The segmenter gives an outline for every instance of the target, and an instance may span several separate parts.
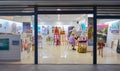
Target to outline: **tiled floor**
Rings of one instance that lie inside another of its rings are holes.
[[[105,48],[104,49],[104,56],[102,57],[98,56],[97,60],[98,58],[98,64],[120,64],[120,54],[116,52],[116,49],[112,49],[108,47],[107,47]]]
[[[93,63],[92,60],[93,62],[92,52],[83,53],[79,53],[76,51],[72,50],[72,48],[70,45],[69,47],[65,45],[61,46],[54,46],[50,45],[48,46],[44,47],[46,48],[40,49],[39,50],[39,63],[43,64],[47,64],[45,63],[50,64],[92,64]],[[77,50],[77,45],[76,48]]]

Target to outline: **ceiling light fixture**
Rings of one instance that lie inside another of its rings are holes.
[[[61,11],[61,9],[57,9],[57,11]]]

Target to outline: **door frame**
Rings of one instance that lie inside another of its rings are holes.
[[[96,19],[97,17],[96,10],[96,6],[91,7],[94,9],[92,11],[88,10],[82,10],[84,11],[78,10],[74,11],[68,10],[70,11],[38,11],[38,7],[37,5],[35,9],[37,10],[36,13],[37,13],[35,18],[37,18],[33,21],[38,21],[38,14],[39,15],[45,14],[43,15],[47,14],[45,15],[50,14],[93,14],[93,25],[94,29],[93,34],[94,34],[93,39],[94,37],[93,42],[93,64],[97,64],[97,53],[96,44],[96,40],[97,36],[95,35],[97,35],[96,30],[97,30],[96,25],[97,27],[96,21],[97,23]],[[38,64],[38,46],[35,46],[35,57],[36,55],[35,60],[35,64]],[[38,36],[38,35],[37,31],[38,33],[37,28],[37,26],[34,27],[36,28],[35,31],[36,31],[35,34],[36,34],[35,37],[35,42],[36,40],[35,44],[38,45],[37,41],[38,43],[37,38],[36,36]],[[38,22],[37,23],[34,25],[38,25]],[[83,5],[83,7],[84,7],[84,6]],[[88,5],[88,7],[89,7],[89,6]]]
[[[0,16],[17,16],[15,15],[24,16],[30,16],[34,15],[34,28],[35,26],[34,31],[35,31],[34,34],[35,39],[34,40],[35,47],[34,54],[34,64],[38,64],[38,38],[37,40],[38,32],[37,28],[39,27],[37,27],[38,23],[38,15],[45,14],[93,14],[93,28],[94,26],[93,30],[94,28],[93,35],[93,64],[97,64],[97,43],[96,45],[97,39],[97,19],[120,19],[120,16],[108,16],[110,15],[98,16],[97,13],[97,7],[120,7],[120,5],[87,5],[89,6],[85,5],[80,6],[82,5],[74,5],[76,6],[72,5],[66,6],[67,5],[63,6],[65,5],[57,6],[56,5],[54,6],[55,5],[51,6],[52,5],[48,6],[33,6],[34,10],[34,12],[24,13],[0,13]],[[93,9],[93,11],[87,11],[89,10],[83,11],[78,10],[74,11],[69,11],[71,10],[67,11],[38,11],[38,7],[50,7],[50,6],[53,7],[92,7]]]

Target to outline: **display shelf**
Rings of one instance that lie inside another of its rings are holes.
[[[80,53],[86,53],[87,51],[87,40],[79,40],[78,43],[78,50],[76,50]]]

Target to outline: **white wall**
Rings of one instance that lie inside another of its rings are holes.
[[[16,31],[22,32],[22,23],[13,21],[5,20],[4,19],[0,19],[0,23],[1,25],[0,29],[0,33],[10,33],[14,30],[12,30],[12,25],[13,23],[16,24]],[[17,28],[20,27],[20,29]]]
[[[118,39],[120,39],[120,30],[119,33],[111,33],[110,27],[112,22],[107,23],[109,24],[107,37],[107,46],[110,47],[111,47],[111,44],[113,40],[114,42],[114,49],[116,49],[117,45]],[[113,20],[113,22],[114,22],[114,21]],[[120,21],[119,20],[119,22],[120,22]],[[119,24],[119,26],[120,26],[120,25]],[[120,28],[119,27],[119,29],[120,29]]]

